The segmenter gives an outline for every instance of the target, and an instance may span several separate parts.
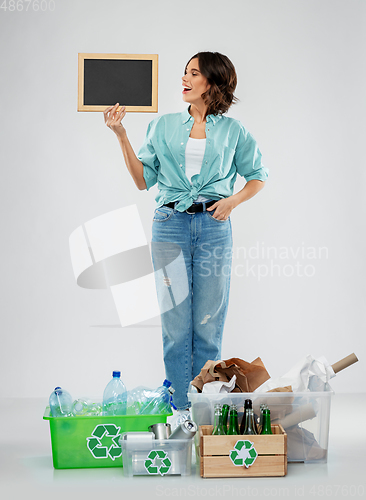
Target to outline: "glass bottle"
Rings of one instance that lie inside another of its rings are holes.
[[[229,410],[230,408],[228,404],[224,404],[222,407],[222,411],[223,425],[225,432],[227,433],[228,418],[229,414]]]
[[[246,418],[246,412],[247,410],[252,408],[252,400],[250,399],[246,399],[245,402],[244,407],[244,411],[241,423],[240,430],[240,434],[244,434]]]
[[[253,409],[248,408],[250,409],[247,409],[245,414],[246,418],[245,423],[244,435],[254,435],[258,434],[256,429],[253,410]]]
[[[263,410],[267,408],[268,408],[266,404],[262,403],[261,405],[260,403],[260,411],[259,424],[257,428],[258,432],[259,435],[263,426]]]
[[[261,431],[261,434],[273,434],[271,428],[270,410],[268,408],[263,410],[263,423]]]
[[[214,419],[214,425],[212,435],[225,435],[226,433],[223,425],[222,414],[222,408],[220,404],[215,404],[214,408],[215,412]]]
[[[227,433],[229,435],[238,435],[239,433],[239,427],[238,420],[237,407],[236,405],[232,405],[230,406],[229,417],[229,427]]]

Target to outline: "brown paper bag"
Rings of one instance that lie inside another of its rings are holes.
[[[203,384],[215,381],[229,382],[234,375],[236,375],[236,384],[234,390],[231,392],[252,392],[270,378],[260,358],[255,359],[253,362],[249,363],[239,358],[231,358],[227,360],[214,361],[210,360],[206,362],[200,373],[190,384],[197,388],[198,392],[202,392]]]

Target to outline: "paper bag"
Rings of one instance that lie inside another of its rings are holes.
[[[227,360],[214,361],[210,360],[206,362],[200,373],[190,384],[197,388],[198,392],[202,392],[203,385],[210,382],[216,381],[229,382],[235,374],[236,382],[233,392],[252,392],[270,378],[260,358],[255,359],[253,362],[249,363],[239,358],[231,358]]]

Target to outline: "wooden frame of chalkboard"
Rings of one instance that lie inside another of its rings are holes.
[[[78,111],[104,111],[106,107],[119,103],[126,106],[126,112],[158,112],[158,54],[112,54],[90,53],[78,53]]]

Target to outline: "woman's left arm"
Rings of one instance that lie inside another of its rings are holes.
[[[243,202],[248,200],[258,193],[264,186],[265,182],[257,179],[252,179],[247,182],[243,188],[237,193],[233,195],[223,199],[219,200],[214,204],[206,210],[215,212],[211,215],[215,218],[219,220],[226,220],[230,215],[233,209]]]

